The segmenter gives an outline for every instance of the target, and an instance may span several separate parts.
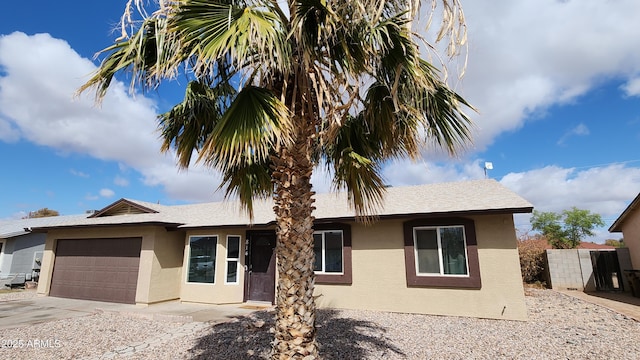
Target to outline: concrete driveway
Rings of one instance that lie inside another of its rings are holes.
[[[0,301],[0,329],[20,327],[50,321],[87,315],[103,311],[115,312],[159,320],[183,322],[197,321],[201,322],[216,323],[224,322],[234,318],[247,315],[254,311],[269,308],[269,306],[240,304],[241,305],[217,305],[182,303],[178,301],[172,301],[149,305],[139,305],[121,304],[43,296],[37,296],[26,299]]]

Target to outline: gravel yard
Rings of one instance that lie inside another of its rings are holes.
[[[529,290],[526,298],[530,321],[522,322],[346,310],[320,310],[318,316],[318,339],[321,344],[321,353],[325,359],[640,359],[640,323],[603,307],[548,290]],[[197,329],[192,333],[181,331],[185,324],[157,321],[109,313],[104,313],[2,331],[1,339],[37,339],[51,343],[53,347],[45,348],[32,346],[19,348],[3,346],[0,350],[0,358],[23,359],[117,358],[138,359],[266,359],[269,352],[271,313],[260,311],[247,318]],[[158,339],[139,351],[125,356],[109,352],[151,338]],[[0,301],[5,301],[10,294],[0,294]]]

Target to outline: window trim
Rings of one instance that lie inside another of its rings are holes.
[[[240,285],[240,274],[239,270],[240,266],[240,257],[242,246],[242,235],[227,235],[226,240],[225,270],[224,285]],[[229,239],[233,237],[238,238],[238,258],[229,258]],[[228,269],[230,261],[236,261],[236,282],[228,282]]]
[[[187,264],[185,274],[185,284],[196,285],[210,286],[216,284],[217,267],[218,249],[217,249],[220,236],[211,234],[203,234],[201,235],[189,235],[187,241],[188,246],[189,248],[187,260]],[[192,254],[191,239],[195,237],[213,237],[216,239],[215,246],[216,253],[215,258],[213,262],[214,275],[212,283],[204,282],[197,282],[189,281],[189,269],[191,265],[191,252]]]
[[[325,224],[315,224],[313,228],[314,232],[319,231],[328,231],[332,230],[337,231],[342,231],[343,237],[342,241],[343,257],[343,273],[315,273],[315,283],[320,284],[344,284],[348,285],[352,284],[352,249],[351,226],[343,223],[327,223]]]
[[[462,288],[481,289],[481,284],[475,223],[472,219],[462,218],[423,218],[403,222],[405,263],[407,286],[412,287],[418,286],[433,287]],[[463,226],[464,230],[467,256],[468,275],[445,275],[417,274],[417,266],[415,257],[414,228],[442,227],[447,226]]]
[[[321,270],[314,270],[316,275],[344,275],[344,231],[340,229],[328,229],[326,230],[314,230],[314,235],[321,233],[323,242],[322,251],[322,255],[323,260],[325,260],[326,250],[326,238],[323,234],[331,232],[340,233],[341,235],[341,247],[343,257],[342,258],[342,267],[341,271],[337,272],[329,272]],[[325,267],[327,261],[323,261],[323,267]],[[315,238],[314,241],[315,244]]]

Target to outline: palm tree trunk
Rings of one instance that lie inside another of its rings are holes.
[[[315,337],[315,319],[314,278],[313,219],[312,214],[314,201],[310,180],[313,168],[310,139],[313,129],[313,124],[306,124],[298,127],[295,133],[297,139],[291,147],[280,149],[273,159],[275,165],[273,179],[275,183],[274,210],[276,214],[278,239],[276,249],[278,276],[276,307],[275,339],[273,345],[271,359],[317,359],[318,349]]]

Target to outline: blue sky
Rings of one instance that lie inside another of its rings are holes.
[[[484,161],[494,163],[489,175],[528,199],[540,211],[560,211],[575,205],[601,214],[609,226],[640,190],[640,46],[640,27],[636,26],[640,3],[636,0],[620,0],[612,3],[595,0],[572,1],[530,0],[463,1],[469,32],[469,61],[465,76],[455,88],[480,110],[475,119],[474,145],[455,159],[447,159],[426,149],[420,162],[399,161],[385,166],[386,180],[394,186],[482,178]],[[126,1],[86,2],[68,1],[5,3],[0,16],[0,157],[4,166],[0,180],[0,219],[16,218],[45,206],[72,215],[103,207],[122,197],[169,204],[217,200],[218,174],[198,166],[178,173],[171,155],[159,155],[154,116],[181,99],[181,82],[148,94],[128,95],[126,83],[114,86],[100,109],[93,106],[91,94],[73,99],[73,93],[95,68],[94,53],[111,44],[119,34],[116,27]],[[313,180],[319,192],[329,190],[326,176],[319,170]],[[516,219],[520,232],[528,230],[528,217]],[[596,241],[620,236],[607,234],[606,229],[599,229]]]

